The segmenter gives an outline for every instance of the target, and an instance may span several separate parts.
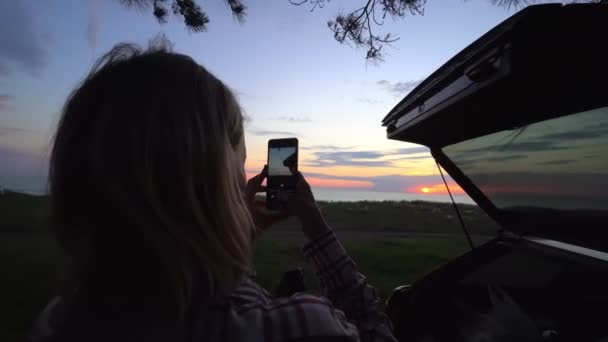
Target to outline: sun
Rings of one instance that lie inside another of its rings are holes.
[[[419,184],[404,190],[406,192],[419,194],[430,195],[447,195],[448,193],[445,183],[430,184],[426,184]],[[450,183],[449,186],[450,191],[454,194],[460,195],[464,195],[465,193],[462,188],[455,183]]]

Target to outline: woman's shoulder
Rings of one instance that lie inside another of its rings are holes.
[[[306,340],[310,338],[331,337],[341,336],[357,340],[358,336],[356,327],[348,321],[343,312],[334,308],[331,302],[326,298],[306,293],[297,293],[289,297],[275,297],[252,280],[248,280],[231,294],[225,306],[209,307],[197,322],[194,335],[196,341],[201,340],[212,341],[219,340],[254,341],[287,341]]]

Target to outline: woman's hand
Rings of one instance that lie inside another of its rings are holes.
[[[285,219],[289,216],[289,212],[285,211],[275,212],[277,211],[271,211],[266,208],[266,202],[262,200],[257,200],[255,197],[257,193],[266,192],[266,187],[262,185],[265,178],[267,178],[268,169],[265,165],[262,172],[250,179],[247,183],[245,191],[245,197],[255,225],[256,226],[256,230],[253,235],[252,239],[254,239],[262,234],[262,232],[272,225]]]
[[[320,210],[317,205],[309,185],[303,176],[301,172],[297,172],[296,192],[290,195],[287,205],[290,214],[296,216],[301,221],[303,233],[311,241],[331,230],[325,221]]]

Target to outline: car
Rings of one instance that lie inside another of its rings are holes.
[[[493,239],[477,246],[469,239],[471,250],[411,284],[398,287],[387,301],[387,311],[400,341],[493,341],[501,340],[608,341],[608,229],[608,4],[548,4],[529,6],[498,25],[456,55],[422,82],[391,110],[382,121],[389,139],[426,145],[437,162],[453,179],[500,227]]]

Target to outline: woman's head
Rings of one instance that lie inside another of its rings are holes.
[[[239,106],[230,90],[220,81],[189,57],[171,52],[164,44],[157,44],[145,51],[131,45],[118,45],[99,60],[89,75],[67,100],[58,127],[51,156],[50,189],[53,202],[54,226],[58,240],[74,259],[83,277],[100,278],[99,272],[116,272],[127,278],[117,281],[147,284],[167,292],[168,304],[174,303],[178,314],[183,313],[194,295],[211,299],[236,286],[250,266],[250,232],[253,224],[242,193],[245,180],[244,165],[243,119]]]

